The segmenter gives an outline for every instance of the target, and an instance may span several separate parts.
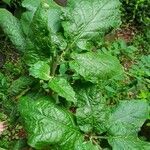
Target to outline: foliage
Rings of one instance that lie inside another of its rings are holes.
[[[3,2],[9,5],[10,5],[11,0],[3,0]]]
[[[99,150],[105,148],[117,150],[121,150],[134,149],[139,150],[143,149],[148,150],[150,146],[150,143],[140,139],[138,133],[143,124],[149,117],[149,105],[146,97],[144,100],[138,99],[139,100],[118,97],[114,99],[106,93],[110,93],[120,94],[118,88],[125,89],[121,85],[124,81],[125,71],[119,60],[116,57],[116,55],[124,55],[131,59],[134,57],[134,53],[138,50],[133,46],[128,46],[122,41],[115,42],[109,47],[100,49],[100,44],[105,35],[112,30],[117,28],[121,24],[120,15],[120,2],[117,0],[90,0],[86,1],[78,0],[70,0],[65,7],[61,7],[51,0],[45,1],[40,0],[34,1],[24,0],[21,5],[27,10],[22,13],[20,20],[5,9],[0,9],[0,25],[5,33],[10,39],[13,45],[17,48],[23,59],[26,65],[23,64],[25,69],[24,73],[17,73],[20,75],[12,80],[5,78],[2,72],[0,75],[1,81],[0,87],[5,87],[0,91],[3,95],[2,100],[2,104],[8,108],[4,103],[11,98],[11,107],[17,105],[17,110],[14,108],[16,114],[13,121],[19,118],[27,134],[28,145],[36,149],[71,150]],[[149,77],[149,68],[145,62],[149,61],[149,57],[143,57],[139,71],[134,74],[134,70],[137,66],[133,65],[129,75],[139,80],[139,75],[142,80],[145,75]],[[17,147],[22,148],[22,140],[16,143],[13,148]],[[3,69],[9,70],[6,62]],[[114,90],[112,84],[116,86],[118,90]],[[106,139],[108,144],[103,144]],[[1,145],[5,148],[9,147]]]
[[[123,6],[122,10],[123,8],[123,17],[125,17],[128,21],[132,22],[134,21],[139,24],[141,25],[148,26],[150,25],[150,20],[149,7],[150,3],[149,0],[135,0],[129,1],[131,0],[121,0],[121,1],[123,5],[122,8]]]
[[[141,56],[134,65],[133,64],[130,70],[130,74],[136,79],[137,83],[137,91],[139,92],[138,97],[138,98],[147,99],[149,102],[150,96],[149,91],[149,87],[150,79],[149,81],[150,74],[149,69],[150,71],[150,68],[148,64],[150,63],[150,55],[147,56],[143,55],[145,56]]]

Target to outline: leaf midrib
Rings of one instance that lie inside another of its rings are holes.
[[[72,46],[81,36],[88,25],[93,21],[100,11],[109,1],[107,0],[107,2],[101,6],[91,20],[90,20],[77,32],[81,32],[79,34],[74,40],[71,44],[71,48]],[[83,0],[79,1],[81,2]]]
[[[79,134],[81,134],[77,129],[75,126],[74,128],[73,124],[72,125],[72,126],[68,125],[64,124],[66,123],[60,122],[59,118],[57,121],[53,116],[47,116],[44,114],[42,113],[41,115],[41,112],[33,110],[33,112],[31,113],[31,110],[30,113],[29,111],[30,115],[28,115],[28,117],[33,116],[35,116],[36,113],[37,116],[41,116],[42,118],[47,118],[47,120],[51,120],[49,119],[52,118],[50,119],[58,124],[60,124],[60,126],[64,126],[66,128],[72,129],[70,130],[73,131]],[[69,116],[71,123],[74,123],[73,122],[71,117],[67,112],[68,117]],[[31,115],[32,113],[35,115]],[[43,116],[44,116],[45,117],[43,117]]]

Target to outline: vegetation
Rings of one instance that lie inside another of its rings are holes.
[[[43,150],[107,150],[111,149],[116,150],[150,150],[150,95],[149,91],[150,87],[150,46],[149,15],[147,10],[150,3],[146,0],[131,1],[123,0],[90,0],[86,1],[76,0],[64,1],[56,0],[56,4],[53,0],[25,0],[19,1],[11,0],[2,0],[0,11],[0,116],[0,149],[5,150],[32,150],[36,149]],[[140,10],[145,7],[145,11]]]

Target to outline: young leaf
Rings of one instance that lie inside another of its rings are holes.
[[[94,83],[96,83],[100,81],[100,80],[109,79],[117,75],[119,75],[123,73],[122,67],[119,62],[117,58],[113,56],[105,54],[103,54],[95,52],[86,52],[88,53],[80,54],[74,53],[72,56],[72,57],[74,60],[70,62],[70,65],[71,69],[75,70],[76,72],[85,78],[85,80],[90,81]]]
[[[49,81],[48,86],[54,91],[58,93],[58,95],[63,97],[68,101],[76,103],[77,101],[75,95],[75,93],[73,89],[67,80],[63,78],[59,77],[54,77],[53,79]]]
[[[8,35],[8,36],[13,44],[15,45],[17,49],[23,52],[25,51],[26,47],[26,41],[23,34],[21,26],[19,22],[10,12],[5,9],[2,9],[1,7],[0,12],[0,27],[2,28],[6,35]]]
[[[55,105],[49,97],[43,96],[39,97],[38,99],[34,101],[31,97],[26,96],[21,98],[19,106],[19,110],[22,117],[23,118],[25,127],[28,134],[28,144],[33,147],[37,149],[41,149],[47,146],[51,145],[56,146],[58,150],[89,150],[93,149],[94,150],[98,150],[97,146],[96,146],[89,142],[85,142],[83,141],[83,137],[79,130],[76,126],[72,117],[67,111]]]
[[[38,61],[38,62],[31,66],[29,70],[29,74],[36,78],[38,78],[44,80],[49,80],[50,78],[50,67],[47,62],[42,61]]]
[[[70,38],[73,39],[72,42],[72,44],[81,40],[82,39],[97,39],[95,38],[101,35],[110,29],[115,27],[119,25],[121,21],[120,20],[119,6],[120,6],[119,0],[85,0],[87,1],[79,0],[70,0],[65,8],[63,9],[64,13],[62,25],[63,25],[65,31],[65,35]]]
[[[81,130],[85,132],[89,132],[96,131],[99,133],[105,132],[107,128],[106,129],[108,119],[107,118],[109,117],[110,113],[109,107],[107,106],[106,101],[102,96],[99,89],[95,86],[91,85],[90,86],[86,86],[80,85],[80,87],[76,90],[78,102],[79,105],[76,112],[77,122]]]

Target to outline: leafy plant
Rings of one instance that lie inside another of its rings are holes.
[[[137,81],[137,91],[139,92],[138,97],[143,99],[147,99],[149,102],[149,99],[150,95],[148,91],[149,87],[150,79],[149,81],[150,74],[149,72],[150,68],[148,64],[150,63],[150,55],[146,56],[144,55],[140,57],[134,65],[132,65],[130,70],[129,71],[131,76],[135,78]]]
[[[139,139],[137,134],[149,115],[149,107],[147,101],[135,100],[128,101],[123,100],[113,104],[109,103],[101,91],[104,82],[108,82],[118,77],[123,75],[123,69],[119,61],[116,57],[105,51],[95,50],[99,41],[109,32],[120,25],[120,2],[117,0],[90,0],[86,1],[78,0],[69,0],[65,8],[58,5],[51,0],[45,2],[41,0],[34,1],[24,0],[22,5],[27,11],[23,13],[20,20],[15,17],[5,9],[0,9],[0,25],[8,36],[12,42],[23,56],[24,60],[28,67],[28,73],[33,79],[27,76],[21,77],[12,83],[8,90],[11,95],[19,94],[22,90],[30,88],[19,96],[19,102],[18,109],[25,129],[28,135],[28,144],[32,147],[36,149],[71,150],[98,150],[102,148],[104,138],[110,144],[103,147],[108,148],[111,146],[114,150],[129,149],[134,149],[139,150],[143,149],[148,150],[150,146],[148,142],[143,141]],[[34,81],[37,86],[32,86]]]
[[[123,9],[123,17],[125,17],[128,21],[138,23],[143,26],[143,25],[145,26],[149,26],[150,24],[150,15],[148,10],[149,8],[150,3],[149,0],[131,0],[133,1],[127,0],[121,0]]]
[[[3,0],[3,2],[9,5],[10,5],[11,0]]]

